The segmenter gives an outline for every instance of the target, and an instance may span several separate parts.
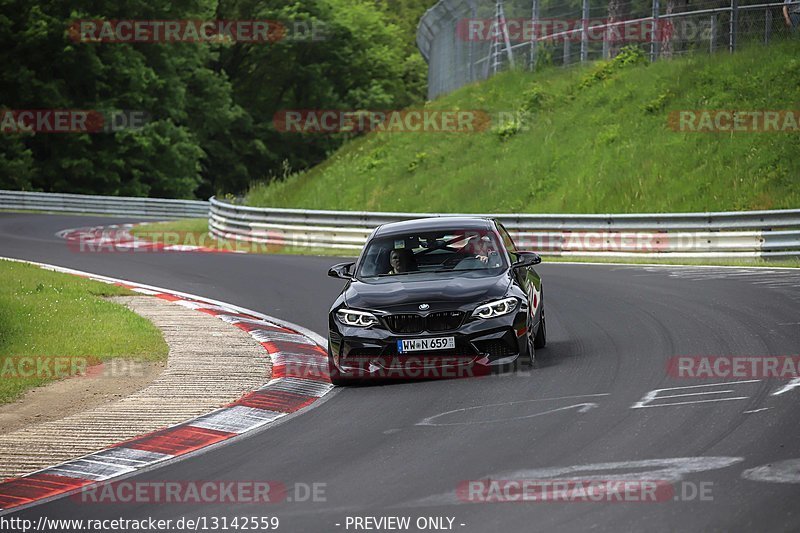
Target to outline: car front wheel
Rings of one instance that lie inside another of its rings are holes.
[[[531,334],[533,329],[529,329],[526,335],[526,347],[525,352],[521,355],[520,359],[524,365],[531,369],[535,365],[535,345],[534,340]]]
[[[534,348],[539,349],[546,347],[546,327],[545,310],[543,300],[540,305],[542,305],[540,323],[539,328],[534,339],[533,344]]]

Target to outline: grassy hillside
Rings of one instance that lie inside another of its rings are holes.
[[[322,165],[275,183],[254,185],[246,199],[250,205],[355,210],[576,213],[605,212],[665,212],[785,208],[800,207],[800,133],[681,133],[667,127],[669,111],[707,109],[769,110],[800,109],[800,42],[792,41],[766,47],[758,46],[733,54],[704,55],[648,65],[634,58],[566,70],[552,69],[538,73],[508,72],[483,83],[472,85],[431,103],[426,107],[445,110],[528,111],[530,118],[523,123],[507,122],[482,133],[373,133],[347,143]]]

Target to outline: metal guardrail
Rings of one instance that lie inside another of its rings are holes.
[[[800,257],[800,209],[767,211],[666,214],[628,214],[566,215],[562,214],[518,215],[410,213],[305,210],[251,207],[233,204],[211,198],[210,202],[178,200],[21,192],[0,190],[0,209],[43,211],[69,213],[92,213],[158,219],[209,217],[209,231],[216,238],[280,247],[321,248],[354,252],[360,250],[372,230],[379,225],[391,222],[426,217],[481,216],[498,218],[510,232],[520,248],[538,251],[544,255],[567,256],[647,257],[759,257],[770,258]]]
[[[208,216],[209,208],[208,202],[200,201],[130,197],[121,197],[28,192],[0,190],[0,209],[30,211],[40,211],[66,213],[93,213],[113,215],[168,219],[177,218],[202,218]]]
[[[549,214],[537,215],[475,215],[304,210],[252,207],[232,204],[210,198],[209,231],[217,238],[269,245],[337,249],[354,251],[359,250],[372,230],[379,225],[390,222],[424,217],[483,216],[498,218],[510,232],[520,248],[538,251],[544,255],[572,256],[649,257],[800,257],[800,210],[666,214],[574,215]]]

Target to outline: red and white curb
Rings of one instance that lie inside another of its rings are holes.
[[[272,360],[272,375],[270,381],[258,389],[248,393],[228,406],[185,422],[128,440],[106,449],[19,477],[0,481],[0,512],[72,492],[90,484],[109,480],[196,451],[257,429],[311,405],[333,389],[328,375],[326,342],[322,337],[302,327],[237,306],[198,296],[56,266],[14,259],[0,258],[37,265],[48,270],[70,274],[127,288],[135,292],[163,299],[216,317],[247,332],[265,348],[265,354]]]
[[[156,242],[131,235],[131,230],[142,223],[129,223],[102,226],[71,228],[59,231],[56,236],[65,239],[69,247],[76,252],[181,252],[230,253],[244,253],[244,251],[189,244],[169,244],[165,242]]]

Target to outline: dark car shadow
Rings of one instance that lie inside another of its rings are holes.
[[[557,365],[566,359],[580,357],[583,350],[581,343],[572,340],[552,341],[548,340],[546,347],[536,350],[536,357],[535,368],[542,369]]]

